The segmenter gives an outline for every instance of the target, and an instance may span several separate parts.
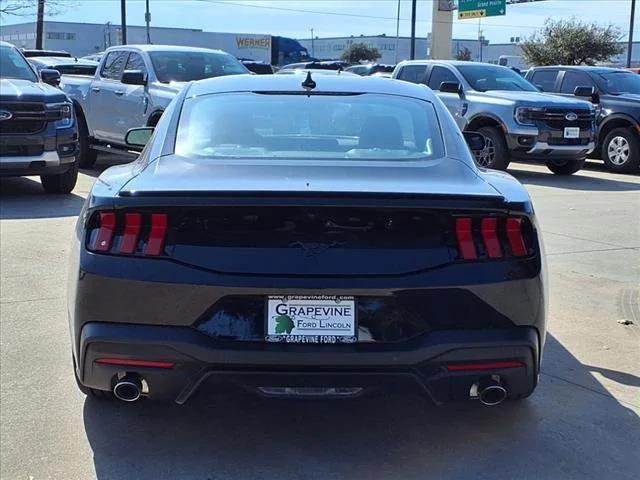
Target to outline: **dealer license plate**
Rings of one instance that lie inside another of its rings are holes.
[[[357,341],[356,310],[354,297],[346,296],[271,296],[267,297],[266,341],[271,342],[304,343],[352,343]]]
[[[579,138],[580,134],[580,130],[579,127],[565,127],[564,130],[564,138],[571,139]]]

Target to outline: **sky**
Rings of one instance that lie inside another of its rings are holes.
[[[162,27],[196,28],[208,31],[269,34],[298,38],[310,38],[312,29],[316,37],[372,35],[386,34],[395,37],[398,0],[278,0],[258,1],[236,0],[149,0],[153,26]],[[631,0],[547,0],[507,6],[507,15],[483,19],[480,27],[485,38],[492,43],[508,42],[511,37],[527,37],[535,33],[549,17],[566,19],[576,17],[583,21],[616,25],[620,30],[624,39],[628,39]],[[63,12],[48,20],[94,23],[120,22],[120,0],[55,0],[63,3]],[[431,29],[432,0],[417,0],[417,36],[425,36]],[[455,38],[478,38],[478,20],[455,20],[453,32]],[[144,25],[145,0],[127,0],[127,22],[131,25]],[[411,0],[400,0],[400,36],[410,36]],[[0,25],[35,21],[34,10],[31,15],[22,17],[6,16],[0,17]],[[640,12],[634,30],[634,38],[640,40]],[[0,0],[1,3],[21,0]],[[68,2],[68,8],[64,9],[64,2]]]

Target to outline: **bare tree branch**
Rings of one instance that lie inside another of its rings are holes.
[[[38,0],[0,0],[0,16],[11,16],[24,17],[35,16],[37,12],[37,8]],[[63,13],[66,9],[71,8],[77,5],[75,2],[67,0],[45,0],[45,16],[54,16]]]

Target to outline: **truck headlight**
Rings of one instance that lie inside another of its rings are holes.
[[[48,104],[46,108],[54,113],[56,119],[55,122],[56,128],[60,129],[64,129],[72,127],[74,123],[73,108],[72,104],[68,102],[61,103],[53,104]]]
[[[544,114],[544,108],[530,107],[518,107],[515,111],[515,118],[517,123],[524,125],[535,126],[535,119],[541,115],[539,114]]]

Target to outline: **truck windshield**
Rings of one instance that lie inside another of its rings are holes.
[[[4,46],[0,46],[0,77],[27,80],[37,82],[38,79],[34,72],[27,62],[15,48],[2,45]]]
[[[162,83],[195,81],[219,76],[248,73],[247,69],[236,59],[229,54],[214,52],[203,52],[160,51],[149,53],[158,80]]]
[[[632,72],[621,71],[617,72],[599,73],[596,78],[602,89],[606,92],[614,95],[625,94],[640,94],[640,75]]]
[[[529,81],[525,80],[522,76],[510,69],[505,67],[488,65],[456,65],[457,68],[474,90],[482,92],[495,90],[512,91],[529,91],[534,92],[538,91]]]
[[[214,94],[187,99],[181,113],[175,153],[188,157],[285,159],[418,160],[441,157],[443,153],[441,132],[433,105],[426,101],[390,95],[362,94],[318,95],[244,93]]]

